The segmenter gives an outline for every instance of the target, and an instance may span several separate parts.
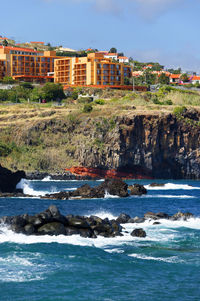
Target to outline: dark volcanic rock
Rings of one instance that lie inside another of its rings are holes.
[[[179,212],[175,214],[171,217],[170,218],[170,219],[175,221],[176,220],[182,220],[186,221],[188,219],[193,217],[193,214],[188,212],[185,213]]]
[[[135,217],[134,218],[130,218],[128,221],[128,223],[143,223],[145,220],[145,218]]]
[[[161,212],[156,213],[150,212],[148,212],[144,214],[144,218],[147,219],[151,219],[155,220],[162,219],[168,219],[169,217],[169,215],[165,213]]]
[[[120,224],[115,221],[116,220],[111,221],[108,219],[102,219],[96,216],[92,216],[88,217],[68,215],[66,217],[62,215],[56,206],[51,205],[48,209],[44,211],[33,216],[26,214],[18,216],[8,217],[7,216],[0,218],[0,223],[7,224],[11,230],[17,233],[21,233],[29,235],[73,235],[78,234],[83,237],[96,238],[96,235],[100,235],[106,237],[113,237],[121,235],[122,228]]]
[[[104,188],[99,186],[92,188],[94,187],[91,187],[87,184],[86,184],[82,186],[81,187],[74,191],[70,191],[69,194],[70,197],[74,197],[91,198],[103,198],[105,194]]]
[[[158,187],[156,186],[160,187],[164,187],[166,185],[163,183],[152,183],[148,186],[153,187]]]
[[[121,180],[111,179],[106,179],[105,181],[98,186],[92,187],[91,187],[87,184],[84,185],[76,189],[75,191],[71,191],[67,192],[63,191],[58,193],[51,194],[47,194],[41,198],[52,199],[57,199],[64,200],[70,198],[104,198],[106,192],[112,195],[115,195],[121,197],[126,197],[128,196],[128,192],[127,188],[128,186],[125,182]]]
[[[16,191],[16,186],[20,181],[20,180],[26,176],[24,171],[21,171],[13,172],[7,169],[0,166],[0,192],[4,192],[3,193],[7,192],[12,193]]]
[[[68,219],[69,226],[77,228],[90,229],[90,226],[86,220],[81,218],[73,217]]]
[[[67,200],[69,197],[69,193],[65,191],[61,191],[61,192],[50,194],[46,194],[46,195],[41,197],[41,198],[46,199],[54,199],[63,200]]]
[[[134,229],[131,234],[131,236],[140,237],[144,237],[142,238],[146,237],[146,232],[141,228],[137,228],[139,229]]]
[[[64,225],[60,223],[56,222],[51,222],[53,223],[49,223],[45,224],[39,228],[38,229],[38,234],[43,235],[63,235],[61,234],[65,235],[66,231]]]
[[[132,195],[138,195],[140,196],[144,194],[147,194],[147,192],[146,188],[142,185],[138,184],[133,184],[135,185],[129,186],[131,196]]]
[[[111,195],[116,195],[120,197],[127,197],[129,195],[128,192],[128,186],[124,181],[117,179],[107,179],[99,186],[101,187]]]
[[[120,215],[116,220],[117,223],[122,224],[128,223],[128,221],[132,218],[130,216],[124,213],[121,213]]]

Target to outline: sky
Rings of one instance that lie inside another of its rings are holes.
[[[100,50],[108,50],[112,47],[116,47],[118,51],[136,60],[147,62],[158,62],[168,68],[175,68],[180,67],[184,70],[200,72],[200,24],[199,20],[200,10],[200,0],[16,0],[8,0],[1,3],[0,34],[16,40],[16,42],[39,41],[49,42],[53,45],[59,45],[77,50],[90,48],[96,48]]]

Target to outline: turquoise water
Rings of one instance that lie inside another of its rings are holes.
[[[25,193],[33,193],[35,198],[10,198],[0,199],[0,215],[14,215],[26,213],[33,214],[46,210],[51,203],[56,204],[63,214],[95,215],[112,218],[124,212],[132,216],[141,216],[148,211],[161,211],[171,214],[181,211],[191,211],[196,218],[185,221],[174,222],[163,220],[160,225],[153,225],[153,222],[147,221],[142,224],[125,224],[124,237],[88,239],[77,236],[66,237],[62,236],[53,237],[49,236],[27,236],[20,234],[15,234],[1,225],[0,240],[0,301],[14,300],[25,301],[30,300],[51,301],[64,300],[103,301],[161,300],[200,301],[200,181],[156,181],[166,183],[166,187],[160,187],[148,190],[148,195],[143,197],[115,198],[111,196],[101,199],[55,201],[39,199],[36,195],[57,191],[74,189],[86,183],[93,185],[99,185],[98,181],[47,181],[33,181],[22,183]],[[138,226],[144,228],[147,233],[147,238],[132,238],[129,233]],[[128,181],[129,184],[137,182],[148,185],[151,181]]]

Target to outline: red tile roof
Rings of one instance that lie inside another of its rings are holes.
[[[200,76],[194,76],[193,75],[192,80],[200,80]]]
[[[123,56],[119,56],[118,59],[128,59],[128,57]]]
[[[181,74],[172,74],[171,73],[170,78],[175,79],[179,79],[181,76]]]
[[[37,51],[33,49],[29,48],[14,47],[8,46],[7,47],[1,46],[0,47],[1,48],[3,48],[4,47],[5,49],[17,51],[30,52],[38,53],[42,53],[42,51]]]

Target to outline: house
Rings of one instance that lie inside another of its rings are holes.
[[[180,82],[181,74],[171,74],[170,77],[170,83],[179,83]]]
[[[200,84],[200,76],[193,76],[190,81],[192,84]]]
[[[103,56],[106,58],[110,58],[108,59],[116,60],[117,62],[118,58],[118,54],[116,53],[108,53]]]
[[[118,56],[118,61],[121,63],[129,63],[129,61],[128,57],[124,56]]]

